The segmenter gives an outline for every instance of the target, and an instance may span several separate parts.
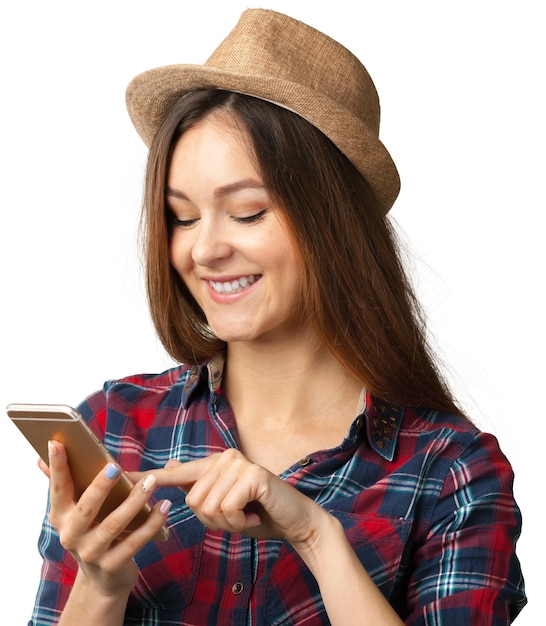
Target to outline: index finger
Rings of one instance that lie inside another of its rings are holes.
[[[161,469],[152,471],[157,480],[157,485],[162,487],[171,486],[178,487],[187,492],[206,471],[215,465],[218,455],[216,454],[204,458],[176,464],[177,465],[169,465]]]

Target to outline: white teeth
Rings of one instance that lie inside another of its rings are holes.
[[[257,277],[253,275],[248,276],[244,276],[236,280],[224,282],[209,281],[209,283],[214,290],[219,293],[235,293],[245,288],[249,285],[254,283],[257,279]]]

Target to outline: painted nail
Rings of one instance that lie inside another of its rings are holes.
[[[167,500],[163,500],[160,506],[160,512],[165,515],[169,512],[172,506],[172,502],[171,501],[166,499]]]
[[[58,453],[56,448],[52,441],[48,441],[48,445],[47,443],[48,449],[48,453],[50,457],[54,457],[57,456]]]
[[[105,474],[106,478],[110,480],[112,480],[116,478],[120,472],[119,468],[115,465],[111,463],[106,467]]]
[[[150,474],[151,475],[146,476],[143,481],[141,485],[143,491],[146,492],[153,490],[155,486],[157,481],[154,475]]]

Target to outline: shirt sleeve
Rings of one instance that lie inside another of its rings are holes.
[[[32,619],[28,626],[43,626],[57,624],[72,588],[77,571],[77,565],[73,557],[61,546],[57,532],[51,525],[46,514],[39,539],[38,548],[43,559],[40,582],[37,593]]]
[[[513,474],[511,466],[500,450],[497,440],[490,434],[478,433],[471,443],[452,464],[446,477],[441,496],[434,510],[427,540],[415,553],[414,566],[408,588],[408,600],[409,616],[405,623],[409,626],[424,626],[432,624],[455,625],[504,626],[511,623],[526,603],[522,574],[515,550],[521,527],[521,514],[513,496]]]

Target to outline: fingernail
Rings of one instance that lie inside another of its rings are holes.
[[[151,475],[146,476],[143,481],[141,486],[143,491],[146,492],[153,490],[155,486],[157,481],[154,475],[150,474]]]
[[[50,457],[54,457],[57,456],[58,453],[56,448],[52,441],[48,441],[48,445],[47,443],[48,449],[48,453]]]
[[[115,465],[111,463],[106,467],[105,471],[105,475],[107,479],[112,480],[116,478],[120,472],[119,468]]]
[[[160,512],[165,515],[169,512],[172,506],[172,502],[171,501],[166,499],[167,500],[163,500],[160,506]]]

